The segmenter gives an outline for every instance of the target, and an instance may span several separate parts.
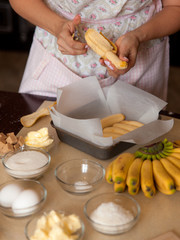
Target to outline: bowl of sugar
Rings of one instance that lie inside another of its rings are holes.
[[[12,152],[8,152],[2,159],[2,163],[7,173],[12,177],[22,179],[22,178],[31,179],[35,178],[36,179],[38,178],[46,172],[50,164],[51,158],[50,154],[43,149],[34,148],[25,146],[22,147]]]
[[[63,162],[58,165],[55,170],[55,174],[57,181],[64,190],[70,193],[75,194],[85,194],[90,192],[96,189],[101,183],[104,178],[105,172],[105,171],[104,167],[100,164],[98,162],[87,159],[72,159]]]
[[[33,214],[39,211],[42,207],[46,199],[47,195],[47,191],[45,187],[39,182],[35,180],[31,180],[25,179],[22,180],[19,179],[15,180],[9,181],[0,185],[0,210],[5,216],[18,218],[21,217],[25,217]]]
[[[112,193],[105,193],[99,194],[93,197],[87,201],[84,207],[84,213],[86,217],[92,226],[95,230],[104,234],[112,235],[116,235],[121,234],[130,230],[137,222],[139,218],[140,212],[140,207],[137,201],[129,195]]]

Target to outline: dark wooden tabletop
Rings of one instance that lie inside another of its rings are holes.
[[[20,118],[25,115],[29,114],[37,110],[38,108],[45,100],[54,101],[57,99],[49,97],[35,95],[27,94],[23,94],[11,92],[6,92],[0,91],[0,132],[6,133],[13,132],[16,134],[19,132],[22,127],[22,125],[20,122]],[[172,113],[174,112],[161,111],[160,114],[161,114],[177,118],[180,118],[180,114]]]
[[[47,97],[28,94],[23,94],[10,92],[6,92],[0,91],[0,132],[6,133],[13,132],[16,134],[19,132],[22,127],[22,125],[20,122],[20,118],[24,115],[30,114],[31,113],[37,110],[40,105],[46,100],[50,100],[54,101],[57,99],[53,98]]]

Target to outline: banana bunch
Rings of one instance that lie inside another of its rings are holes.
[[[120,60],[118,56],[116,55],[117,51],[117,48],[115,44],[108,39],[101,33],[100,33],[93,29],[88,29],[85,34],[85,39],[87,43],[91,48],[91,49],[99,55],[105,60],[107,59],[110,63],[111,63],[118,69],[123,69],[127,68],[127,62]]]
[[[111,137],[114,139],[115,139],[120,136],[136,129],[144,125],[143,123],[137,121],[125,120],[125,115],[121,113],[117,114],[114,114],[106,117],[102,119],[101,118],[101,123],[103,131],[103,137]]]
[[[108,165],[106,169],[106,173],[105,177],[107,182],[114,185],[114,191],[120,193],[125,191],[126,187],[128,188],[128,194],[134,195],[138,193],[140,188],[146,197],[151,198],[155,195],[157,190],[167,195],[175,194],[176,190],[180,190],[180,147],[175,147],[174,143],[165,139],[161,142],[159,142],[152,145],[143,147],[139,149],[134,153],[124,153],[120,154],[117,158]]]

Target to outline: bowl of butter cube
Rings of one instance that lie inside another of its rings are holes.
[[[49,134],[49,131],[47,127],[43,127],[38,130],[29,131],[25,137],[24,138],[25,145],[29,147],[39,148],[43,148],[45,150],[49,152],[53,145],[54,141],[54,140],[53,136]]]
[[[64,211],[55,210],[51,210],[49,211],[40,213],[28,221],[25,227],[25,235],[27,240],[31,240],[34,239],[38,240],[47,239],[59,239],[80,240],[83,238],[84,232],[85,230],[83,221],[82,221],[78,215],[69,213],[65,213]]]

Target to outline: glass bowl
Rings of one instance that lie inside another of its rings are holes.
[[[73,159],[60,163],[55,170],[55,175],[58,182],[62,188],[66,191],[70,193],[77,194],[82,194],[90,192],[98,187],[100,183],[101,183],[103,179],[105,174],[105,170],[103,166],[95,161],[90,160],[86,159]]]
[[[2,158],[2,162],[5,169],[7,173],[11,176],[15,178],[22,178],[20,179],[27,178],[25,179],[39,178],[48,168],[50,164],[51,158],[50,154],[44,150],[25,146],[24,146],[19,149],[13,152],[8,153]]]
[[[60,227],[58,226],[68,226],[68,224],[60,224],[63,222],[58,222],[58,214],[60,214],[66,217],[70,215],[71,214],[68,214],[63,211],[55,211],[53,210],[51,211],[40,213],[28,221],[25,227],[25,230],[24,230],[26,238],[29,240],[30,240],[33,235],[35,234],[35,230],[37,229],[37,226],[41,227],[41,229],[46,229],[46,236],[53,230],[53,226],[56,230]],[[83,221],[76,215],[78,218],[80,222],[80,228],[76,231],[69,235],[73,238],[65,238],[68,239],[80,240],[82,239],[84,234],[85,228]],[[55,213],[54,216],[50,221],[46,219],[51,213],[51,216],[53,211]],[[55,239],[64,239],[62,235]],[[59,232],[62,233],[64,229],[62,228],[61,227],[62,231],[55,231],[57,232],[55,234]],[[75,226],[73,222],[70,227],[72,232],[72,226]],[[38,239],[42,239],[40,235],[40,238],[35,238],[38,240]],[[43,219],[42,223],[41,220],[41,219]],[[66,233],[69,232],[68,230]],[[55,224],[56,226],[53,225]]]
[[[113,235],[121,234],[130,230],[136,223],[139,217],[140,213],[140,207],[136,200],[129,196],[124,194],[107,193],[103,193],[93,197],[87,201],[84,207],[84,213],[90,223],[95,230],[104,234]]]
[[[33,214],[39,211],[42,207],[46,199],[47,195],[47,191],[45,187],[39,182],[34,180],[23,179],[23,180],[18,179],[18,180],[9,181],[5,183],[0,185],[0,211],[5,215],[9,217],[25,217]]]

